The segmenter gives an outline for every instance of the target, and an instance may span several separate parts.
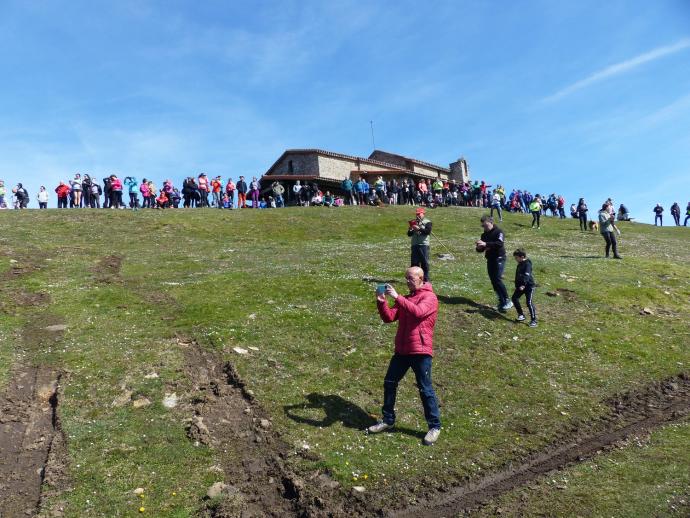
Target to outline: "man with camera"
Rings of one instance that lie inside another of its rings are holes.
[[[410,267],[406,272],[406,282],[411,294],[404,296],[399,295],[390,284],[377,286],[377,306],[381,318],[386,324],[398,320],[398,327],[395,339],[395,352],[390,361],[384,381],[384,403],[382,409],[382,421],[368,428],[369,433],[379,433],[393,427],[395,423],[395,403],[398,384],[410,368],[414,371],[429,430],[424,439],[424,445],[434,444],[439,437],[441,425],[438,403],[432,384],[431,372],[433,351],[433,333],[438,311],[438,301],[430,283],[424,281],[424,273],[420,267]],[[386,296],[394,300],[394,307],[389,307]]]

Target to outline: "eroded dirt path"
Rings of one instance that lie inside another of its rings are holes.
[[[191,341],[179,340],[185,356],[185,374],[194,383],[193,415],[187,429],[190,439],[213,447],[219,454],[226,481],[230,486],[225,505],[207,513],[214,517],[228,516],[359,516],[372,515],[361,501],[345,499],[335,482],[324,473],[314,473],[307,481],[298,477],[287,467],[286,460],[290,448],[273,430],[269,416],[264,412],[229,362],[220,362],[216,356]]]
[[[42,487],[47,471],[48,462],[56,437],[61,434],[57,418],[58,390],[61,373],[49,368],[29,367],[15,370],[5,391],[0,397],[0,516],[7,517],[34,515],[40,508]]]
[[[591,423],[522,463],[513,465],[468,485],[452,489],[445,493],[432,496],[416,505],[389,513],[395,518],[426,516],[455,516],[471,510],[510,490],[528,483],[554,470],[562,469],[566,466],[592,458],[599,451],[612,448],[626,438],[645,433],[665,424],[681,420],[690,416],[690,376],[683,374],[649,386],[642,390],[624,394],[609,401],[612,411],[597,423]]]

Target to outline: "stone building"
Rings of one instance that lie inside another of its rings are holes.
[[[291,188],[298,179],[301,183],[316,182],[324,190],[329,189],[337,193],[343,180],[348,177],[355,181],[362,175],[371,185],[381,175],[385,180],[411,178],[415,180],[440,178],[444,180],[454,180],[460,183],[469,181],[469,170],[466,160],[462,157],[455,162],[445,167],[379,150],[375,150],[368,158],[357,157],[318,149],[292,149],[284,152],[261,178],[262,187],[268,188],[273,181],[279,181],[286,187],[286,191],[291,192]]]

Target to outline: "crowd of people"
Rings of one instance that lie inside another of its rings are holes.
[[[349,178],[343,180],[337,191],[322,190],[316,182],[297,182],[287,187],[277,180],[264,187],[256,176],[249,181],[242,175],[235,181],[231,178],[224,180],[219,176],[211,178],[205,173],[184,178],[180,189],[169,178],[158,188],[152,180],[144,178],[140,181],[130,175],[120,179],[115,173],[99,181],[88,174],[77,173],[72,180],[60,182],[53,190],[41,185],[36,197],[40,209],[48,208],[54,190],[57,208],[91,208],[132,209],[147,208],[156,209],[210,207],[222,209],[267,208],[281,208],[288,205],[337,207],[345,205],[406,205],[426,207],[461,206],[487,208],[501,223],[504,211],[531,214],[533,227],[541,228],[541,217],[548,214],[562,219],[566,218],[566,202],[564,196],[554,193],[549,195],[533,194],[526,190],[514,189],[509,192],[500,184],[494,188],[484,181],[458,182],[454,180],[398,178],[386,180],[380,175],[371,183],[362,175],[355,181]],[[0,208],[24,209],[30,205],[31,197],[21,182],[11,189],[11,200],[4,182],[0,179]],[[581,198],[578,203],[570,204],[570,217],[580,220],[580,228],[584,230],[594,221],[589,218],[587,205]],[[633,219],[625,205],[621,204],[615,213],[617,221],[629,221]],[[680,226],[681,208],[676,201],[670,209],[675,225]],[[663,207],[659,203],[654,207],[655,225],[663,225]],[[684,226],[690,219],[690,201],[685,210]]]

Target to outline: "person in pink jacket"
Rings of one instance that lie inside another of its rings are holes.
[[[398,320],[398,327],[395,339],[395,352],[391,359],[384,381],[384,403],[382,409],[382,421],[368,428],[369,433],[378,433],[394,427],[395,422],[395,403],[398,384],[411,367],[415,375],[429,430],[424,439],[424,444],[430,445],[436,442],[440,433],[441,424],[438,403],[432,384],[431,370],[433,353],[433,334],[438,312],[438,301],[430,283],[424,281],[424,271],[418,267],[411,267],[406,272],[406,282],[411,294],[404,296],[399,295],[392,286],[386,285],[385,292],[377,291],[377,307],[382,320],[387,324]],[[386,294],[394,300],[394,307],[389,307],[386,298]]]

